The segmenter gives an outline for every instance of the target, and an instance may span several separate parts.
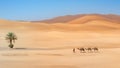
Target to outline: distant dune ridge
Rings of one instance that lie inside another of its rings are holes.
[[[78,14],[76,15],[71,15],[61,16],[51,19],[39,21],[33,21],[35,22],[39,22],[52,23],[77,23],[78,24],[78,22],[74,22],[74,21],[79,19],[80,22],[79,23],[84,23],[89,21],[98,20],[102,20],[106,21],[119,23],[120,21],[120,15],[110,14],[105,14],[107,15],[103,14]]]

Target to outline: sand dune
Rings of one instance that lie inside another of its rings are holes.
[[[78,18],[74,20],[69,22],[69,23],[78,24],[82,24],[87,23],[91,21],[97,21],[95,20],[102,21],[106,21],[110,22],[111,21],[106,18],[100,16],[92,15],[88,16],[90,15],[86,16],[85,16],[81,18]]]
[[[9,21],[1,20],[0,23],[1,28],[0,26],[1,35],[0,33],[1,39],[0,47],[6,47],[8,43],[6,43],[6,40],[4,40],[5,35],[9,32],[13,32],[17,34],[19,39],[18,40],[15,44],[18,46],[16,47],[37,47],[35,48],[42,47],[49,47],[53,48],[60,47],[65,48],[69,47],[69,48],[73,47],[90,46],[107,47],[120,47],[119,44],[120,34],[119,36],[120,30],[120,25],[116,23],[113,23],[105,21],[96,21],[98,20],[87,22],[89,23],[82,24],[78,24],[60,23],[52,24],[40,23],[22,22]]]
[[[71,15],[61,16],[50,19],[39,21],[34,21],[32,22],[38,23],[42,22],[49,23],[67,23],[77,19],[78,19],[82,18],[80,19],[87,17],[88,18],[89,16],[89,21],[92,20],[97,20],[95,19],[100,20],[106,20],[112,22],[116,23],[114,22],[119,23],[120,23],[120,15],[110,14],[78,14],[76,15]],[[87,20],[86,18],[84,21],[82,20],[84,23],[86,19]],[[79,23],[80,23],[80,22],[79,21]],[[81,21],[81,23],[82,23],[82,22]]]

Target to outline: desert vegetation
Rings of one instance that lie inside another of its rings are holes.
[[[9,47],[12,48],[14,47],[14,44],[12,44],[16,42],[14,41],[17,40],[17,36],[12,32],[10,32],[6,35],[6,39],[9,43]]]

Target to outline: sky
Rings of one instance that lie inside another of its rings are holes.
[[[35,20],[42,20],[51,18],[59,16],[69,15],[82,14],[92,14],[96,13],[103,14],[116,14],[120,15],[120,0],[0,0],[0,17],[1,19],[16,20],[24,20],[28,21]]]

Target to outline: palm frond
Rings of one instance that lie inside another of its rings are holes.
[[[17,37],[14,33],[10,32],[6,35],[5,39],[8,40],[13,40],[14,43],[16,39],[17,41]]]

